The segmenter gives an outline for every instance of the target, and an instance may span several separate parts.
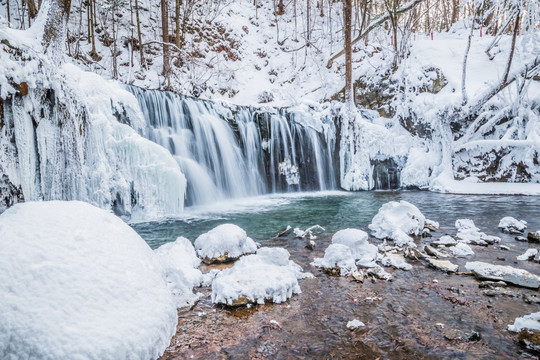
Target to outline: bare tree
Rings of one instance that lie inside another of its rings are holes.
[[[344,0],[343,5],[344,25],[344,35],[345,41],[344,45],[345,57],[345,101],[350,110],[354,105],[353,81],[352,80],[352,0]]]

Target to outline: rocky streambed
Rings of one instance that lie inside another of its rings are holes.
[[[419,359],[455,358],[460,359],[535,359],[539,355],[521,345],[517,334],[506,330],[516,317],[540,311],[538,290],[497,282],[482,281],[471,275],[465,267],[466,262],[476,261],[519,268],[540,276],[540,264],[530,261],[519,261],[515,258],[537,244],[515,241],[513,236],[497,233],[504,241],[488,246],[471,246],[476,255],[461,258],[453,257],[446,259],[459,266],[457,273],[449,273],[438,270],[423,260],[406,259],[413,269],[406,271],[385,267],[394,279],[386,281],[366,276],[362,284],[351,277],[332,276],[309,264],[317,257],[322,257],[332,238],[330,233],[319,235],[313,250],[307,249],[307,240],[293,237],[273,239],[264,242],[264,246],[286,248],[295,262],[313,274],[315,278],[299,280],[302,292],[283,303],[234,308],[212,305],[210,286],[196,289],[203,294],[200,301],[190,309],[179,309],[179,322],[177,331],[162,359]],[[415,242],[419,250],[445,234],[455,234],[455,229],[443,229],[434,233],[432,238],[416,237]],[[366,325],[350,330],[346,324],[356,318]],[[204,271],[227,265],[206,266]],[[383,241],[370,238],[371,243],[378,245]]]

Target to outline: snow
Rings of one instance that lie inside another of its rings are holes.
[[[447,246],[452,246],[457,244],[457,242],[455,239],[448,235],[443,235],[445,236],[442,236],[437,240],[432,243],[432,244],[436,245]]]
[[[356,264],[363,266],[369,266],[374,264],[374,260],[376,260],[378,254],[378,250],[376,246],[368,242],[368,234],[362,230],[349,228],[349,229],[340,230],[333,235],[332,240],[332,244],[342,244],[347,246],[351,251],[352,256],[357,260]]]
[[[341,244],[330,244],[326,250],[323,258],[315,258],[311,265],[319,267],[330,270],[333,269],[339,269],[341,276],[345,276],[357,270],[355,259],[352,254],[351,250],[348,246]]]
[[[429,225],[429,226],[434,228],[439,230],[440,226],[439,222],[428,219],[425,219],[425,225]]]
[[[299,266],[290,260],[288,251],[281,248],[261,248],[254,254],[243,257],[231,268],[221,271],[212,282],[212,302],[230,305],[236,305],[239,300],[246,298],[248,303],[264,304],[267,300],[276,303],[281,303],[289,299],[292,295],[302,293],[297,279],[306,277]]]
[[[500,238],[494,236],[490,236],[480,231],[480,229],[476,227],[473,221],[469,219],[459,219],[455,221],[455,226],[458,230],[456,238],[460,241],[477,245],[486,245],[498,242],[500,242]]]
[[[156,257],[162,268],[163,273],[168,285],[169,289],[174,296],[178,307],[193,305],[200,297],[193,293],[193,288],[201,285],[203,278],[202,272],[196,268],[200,266],[200,261],[191,242],[187,239],[183,237],[178,237],[175,241],[164,244],[154,251]]]
[[[85,359],[143,359],[158,358],[164,352],[176,330],[177,318],[176,305],[161,274],[161,268],[152,251],[140,236],[120,219],[108,212],[79,201],[65,202],[53,201],[49,202],[29,202],[13,206],[0,216],[0,294],[0,353],[5,359],[26,358],[57,359],[71,357]]]
[[[224,256],[230,259],[234,259],[246,254],[253,253],[257,250],[257,246],[253,240],[249,238],[244,230],[238,226],[233,224],[222,224],[213,229],[208,232],[201,235],[195,240],[194,245],[198,256],[202,258],[212,259]]]
[[[513,325],[508,325],[508,330],[514,332],[518,332],[524,329],[540,331],[540,312],[535,312],[525,316],[516,318]]]
[[[411,270],[413,266],[406,262],[405,258],[400,254],[396,253],[388,253],[382,258],[381,262],[383,266],[387,266],[392,267],[403,270]]]
[[[527,249],[525,253],[521,255],[517,256],[517,260],[528,260],[532,258],[538,254],[538,251],[539,250],[530,248],[531,249]]]
[[[350,330],[354,330],[358,328],[366,326],[365,325],[365,324],[357,319],[350,320],[352,321],[347,322],[346,327]]]
[[[455,255],[453,256],[461,257],[465,257],[470,255],[474,255],[474,251],[472,250],[470,246],[462,242],[460,242],[454,246],[452,246],[448,249]]]
[[[500,220],[498,227],[504,231],[510,232],[519,232],[523,233],[526,230],[527,226],[527,222],[523,220],[518,220],[512,217],[505,217]]]
[[[425,217],[416,206],[406,201],[402,200],[400,202],[392,201],[383,205],[379,210],[368,227],[372,231],[374,236],[381,239],[386,238],[394,240],[397,246],[401,247],[407,245],[414,246],[413,239],[409,235],[420,235],[423,229],[425,222]]]

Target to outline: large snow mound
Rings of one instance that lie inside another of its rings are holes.
[[[187,239],[183,237],[178,237],[176,241],[164,244],[154,251],[157,258],[162,267],[163,274],[167,282],[168,287],[175,298],[178,307],[193,305],[199,297],[193,293],[192,289],[202,283],[203,277],[201,271],[197,268],[200,264],[200,260],[197,256],[194,248],[191,242]]]
[[[410,203],[402,200],[398,202],[394,201],[389,202],[383,205],[373,219],[369,227],[375,237],[382,239],[384,238],[393,239],[399,247],[408,244],[413,245],[412,239],[406,235],[419,235],[422,231],[424,227],[426,218],[417,207]]]
[[[297,279],[303,277],[298,265],[289,260],[289,254],[287,250],[278,248],[261,248],[257,253],[243,257],[231,268],[224,270],[218,274],[212,283],[212,302],[230,305],[243,305],[247,303],[264,304],[267,300],[276,303],[280,303],[301,292]]]
[[[82,202],[55,202],[32,202],[16,205],[0,216],[0,322],[0,358],[7,359],[35,358],[44,359],[149,359],[159,357],[168,345],[177,325],[177,313],[174,301],[161,274],[159,265],[151,249],[140,236],[120,219],[112,214]]]
[[[368,234],[362,230],[349,228],[349,229],[340,230],[333,235],[332,240],[332,244],[342,244],[350,248],[352,255],[359,265],[367,266],[373,263],[376,259],[378,254],[378,250],[376,246],[368,242]]]
[[[245,254],[254,253],[257,249],[255,242],[249,238],[244,230],[238,226],[233,224],[222,224],[213,229],[208,232],[201,235],[195,240],[194,245],[198,256],[204,259],[217,259],[222,260],[235,259]]]

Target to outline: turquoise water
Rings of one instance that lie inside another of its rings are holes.
[[[249,236],[258,241],[264,241],[274,236],[281,230],[289,226],[304,229],[316,224],[323,226],[329,232],[334,232],[348,227],[365,228],[382,205],[389,201],[405,200],[415,205],[430,219],[440,222],[442,228],[447,230],[449,234],[455,234],[454,223],[458,218],[469,218],[474,220],[476,226],[487,233],[510,239],[514,238],[501,234],[497,229],[498,221],[505,216],[511,216],[528,221],[530,230],[540,230],[540,201],[539,197],[523,196],[481,196],[442,194],[424,191],[403,191],[387,192],[369,191],[367,192],[330,192],[283,194],[232,200],[203,208],[197,207],[186,208],[184,214],[180,218],[153,222],[132,224],[133,228],[147,241],[152,248],[156,248],[166,242],[173,241],[179,236],[183,236],[193,241],[201,234],[223,223],[233,223],[245,229]]]

